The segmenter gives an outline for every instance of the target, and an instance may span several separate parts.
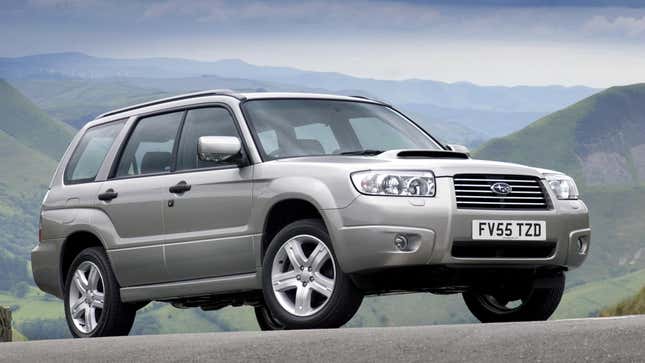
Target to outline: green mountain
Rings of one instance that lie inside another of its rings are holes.
[[[29,252],[37,240],[37,216],[40,202],[47,188],[53,170],[73,135],[73,129],[67,125],[51,119],[5,81],[0,80],[0,165],[3,171],[0,175],[0,290],[11,289],[18,281],[31,281],[27,264]]]
[[[525,128],[506,137],[495,139],[485,144],[476,154],[478,158],[510,161],[568,172],[583,184],[590,185],[636,185],[645,181],[645,84],[637,84],[629,86],[613,87],[582,100],[569,107],[544,117]]]
[[[53,120],[45,113],[38,108],[28,99],[8,83],[4,80],[0,80],[0,108],[2,111],[2,116],[0,119],[0,130],[24,145],[51,157],[51,158],[56,159],[62,155],[66,148],[70,138],[73,133],[73,129],[64,123]]]

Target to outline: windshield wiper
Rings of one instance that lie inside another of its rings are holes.
[[[377,155],[382,153],[385,151],[379,150],[369,149],[366,149],[362,150],[357,150],[353,151],[341,152],[340,155]]]

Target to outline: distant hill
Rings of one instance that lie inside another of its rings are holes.
[[[13,80],[29,78],[34,79],[70,77],[88,79],[113,78],[192,78],[206,75],[283,84],[314,89],[324,89],[336,92],[346,90],[363,90],[395,104],[412,103],[431,104],[448,108],[490,110],[520,112],[549,112],[566,106],[598,91],[585,87],[566,87],[558,86],[536,87],[502,87],[480,86],[465,82],[453,83],[414,79],[408,80],[383,80],[360,78],[332,72],[314,72],[285,67],[276,67],[252,65],[236,59],[208,62],[171,58],[121,59],[94,57],[79,53],[56,53],[14,58],[0,58],[0,77]]]
[[[631,86],[614,87],[598,93],[562,110],[546,116],[522,130],[503,138],[493,140],[484,145],[476,154],[479,158],[510,161],[564,171],[576,176],[581,183],[588,185],[637,185],[645,182],[645,84],[636,84]]]
[[[59,158],[65,150],[74,133],[73,129],[66,124],[53,120],[6,82],[0,79],[0,165],[3,171],[0,175],[0,290],[10,289],[19,281],[31,281],[27,266],[28,256],[37,239],[36,225],[40,203],[49,183],[50,178]]]
[[[549,112],[536,112],[480,110],[466,109],[458,109],[436,106],[429,104],[403,104],[399,106],[403,111],[410,112],[417,114],[426,119],[433,120],[435,124],[442,123],[447,127],[451,127],[455,124],[470,129],[482,139],[505,136],[521,129],[538,119],[547,114]]]

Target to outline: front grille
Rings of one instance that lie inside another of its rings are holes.
[[[518,241],[454,241],[452,248],[452,256],[458,258],[546,258],[551,257],[555,253],[556,243],[552,242]]]
[[[548,203],[545,192],[539,178],[530,176],[512,175],[491,175],[469,174],[454,175],[454,185],[456,193],[456,197],[457,207],[461,209],[547,209]],[[496,183],[507,183],[512,189],[511,193],[504,195],[500,195],[494,192],[491,188]]]

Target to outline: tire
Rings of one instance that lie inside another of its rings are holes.
[[[275,320],[281,323],[285,329],[316,329],[340,327],[350,320],[359,308],[363,298],[362,292],[357,289],[350,278],[340,269],[330,241],[330,237],[322,221],[317,219],[306,219],[291,223],[282,229],[272,240],[263,259],[263,291],[266,307]],[[274,286],[273,281],[278,276],[288,276],[279,283]]]
[[[509,299],[503,292],[497,293],[492,295],[479,292],[467,292],[463,293],[463,298],[468,308],[475,317],[483,323],[500,322],[529,321],[543,321],[548,319],[554,312],[558,306],[563,295],[565,283],[565,278],[563,273],[558,273],[552,277],[550,287],[531,288],[528,292],[518,297],[521,302],[520,306],[510,307],[503,303]]]
[[[259,306],[254,308],[254,310],[257,322],[261,330],[265,331],[284,330],[285,328],[283,324],[276,320],[265,306]]]
[[[130,331],[133,325],[136,313],[136,306],[122,303],[120,295],[120,288],[111,268],[107,256],[102,248],[92,247],[82,251],[76,256],[71,265],[66,279],[64,300],[66,321],[71,332],[74,337],[80,338],[127,335]],[[72,307],[74,307],[78,314],[72,314]],[[78,274],[83,273],[84,281]],[[94,308],[93,317],[91,312]]]

